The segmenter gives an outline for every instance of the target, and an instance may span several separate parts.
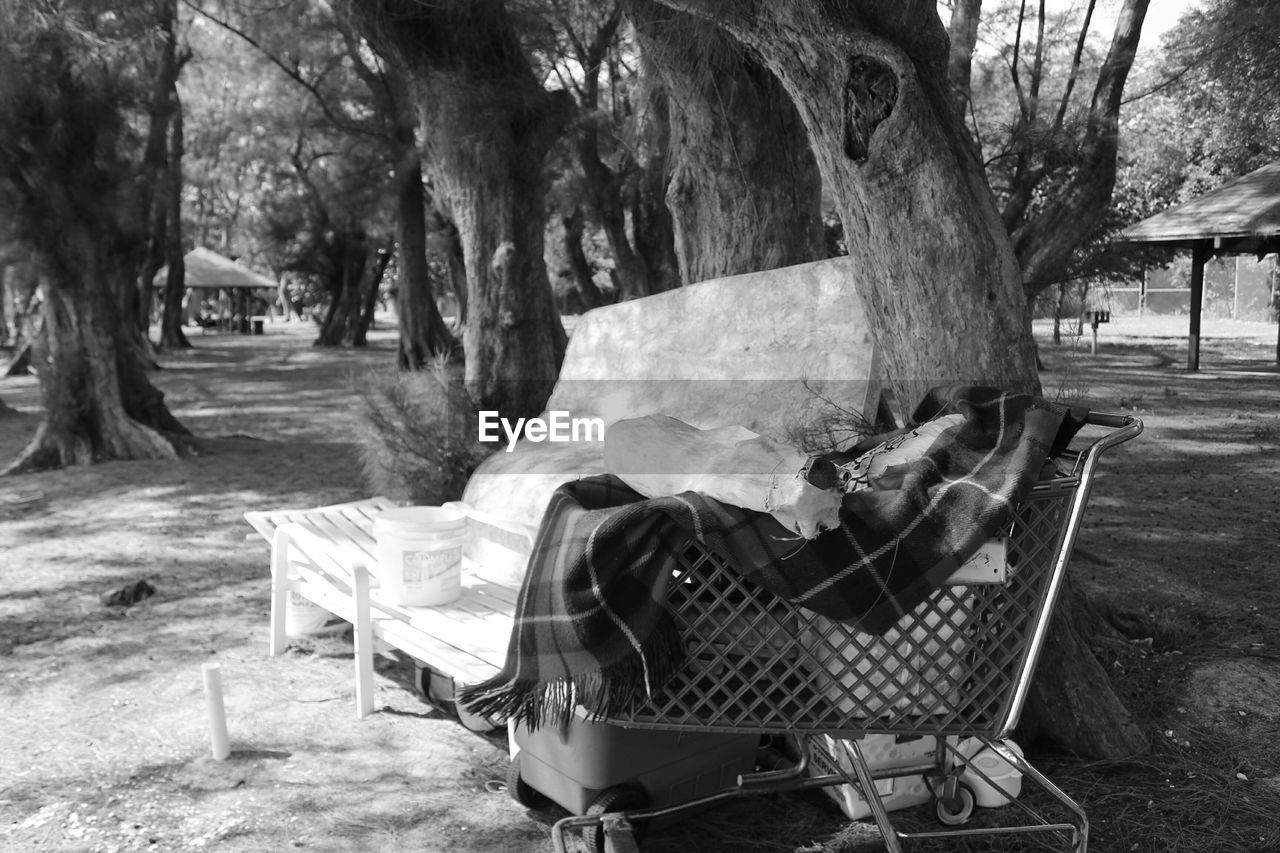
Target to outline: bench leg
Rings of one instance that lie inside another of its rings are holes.
[[[271,592],[269,654],[273,657],[284,653],[287,643],[285,613],[290,592],[289,561],[290,540],[287,532],[277,528],[274,536],[271,555]]]
[[[354,572],[353,594],[354,598],[354,645],[357,717],[362,719],[373,713],[375,689],[373,675],[374,642],[369,591],[370,580],[368,571],[361,567],[357,567]]]

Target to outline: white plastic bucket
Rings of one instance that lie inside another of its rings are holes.
[[[414,506],[388,510],[375,517],[373,525],[378,547],[379,567],[378,575],[382,598],[389,603],[410,606],[432,606],[448,604],[461,595],[461,565],[463,545],[466,539],[467,525],[465,516],[455,510],[439,507]]]
[[[325,632],[333,616],[329,611],[308,599],[300,592],[295,589],[290,589],[287,594],[285,612],[285,632],[288,637],[301,637]]]
[[[960,745],[960,754],[968,756],[971,767],[967,767],[961,779],[974,791],[976,805],[983,808],[997,808],[1008,804],[1021,793],[1022,774],[1015,766],[975,739],[968,739]],[[1014,741],[1006,739],[1001,743],[1019,756],[1023,754],[1021,749]],[[978,769],[989,778],[989,782],[974,772],[974,768]]]

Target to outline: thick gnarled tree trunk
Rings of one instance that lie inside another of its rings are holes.
[[[394,181],[397,195],[397,234],[399,247],[398,268],[397,310],[399,329],[398,364],[402,370],[419,370],[429,366],[435,356],[452,354],[458,345],[439,312],[434,296],[427,257],[427,222],[421,163],[416,147],[409,145],[398,159]]]
[[[1039,389],[1021,272],[982,169],[952,107],[946,81],[949,44],[933,3],[926,0],[832,4],[819,0],[798,0],[785,4],[727,5],[716,0],[661,0],[665,5],[705,16],[755,52],[784,85],[805,124],[826,185],[837,203],[852,257],[857,261],[861,297],[900,409],[910,406],[925,388],[945,382],[966,381],[1037,393]],[[1141,751],[1146,743],[1107,683],[1104,671],[1073,629],[1053,632],[1045,659],[1071,668],[1042,674],[1036,689],[1043,698],[1054,693],[1043,686],[1067,685],[1090,697],[1054,721],[1056,739],[1069,750],[1097,753],[1096,729],[1107,726],[1118,735],[1104,747],[1111,754]],[[1060,620],[1072,621],[1065,605]]]
[[[554,300],[543,259],[545,221],[543,161],[567,118],[567,104],[538,90],[516,99],[504,84],[478,84],[452,74],[431,73],[422,93],[423,133],[434,185],[445,193],[460,236],[467,278],[467,315],[464,334],[465,376],[468,392],[479,408],[501,411],[507,417],[530,417],[540,412],[554,384],[567,341]]]
[[[860,270],[861,295],[885,364],[887,381],[905,410],[931,386],[950,381],[970,381],[1002,387],[1039,390],[1020,273],[981,167],[952,112],[945,87],[947,36],[931,5],[917,1],[915,11],[884,2],[834,6],[813,0],[736,11],[739,7],[698,0],[664,0],[665,5],[713,15],[725,30],[755,52],[787,89],[806,128],[825,183],[834,199],[845,228],[849,252]],[[937,334],[934,330],[949,319],[962,324],[963,333]]]
[[[672,172],[665,196],[673,219],[676,253],[683,282],[689,283],[737,273],[772,269],[822,258],[821,181],[804,128],[790,100],[774,76],[713,25],[643,0],[630,0],[625,5],[634,23],[642,53],[664,82],[669,104]]]
[[[63,8],[32,11],[18,4],[8,20],[15,31],[0,41],[0,62],[5,68],[5,97],[0,99],[0,170],[12,239],[25,248],[40,270],[41,322],[32,359],[38,369],[45,413],[35,436],[6,472],[117,459],[173,458],[183,430],[142,368],[136,310],[140,268],[145,257],[153,178],[135,145],[134,129],[146,123],[141,115],[128,112],[137,89],[101,57],[127,47],[107,32],[94,32],[95,39],[82,38],[81,26],[92,26],[94,21],[74,19]],[[155,22],[144,9],[133,32],[149,31]]]
[[[565,93],[548,93],[536,79],[517,38],[505,4],[497,0],[448,0],[427,4],[398,0],[349,0],[359,24],[371,40],[399,56],[408,70],[418,108],[425,164],[436,192],[442,194],[459,233],[467,277],[466,321],[464,339],[466,385],[478,408],[500,411],[506,417],[530,417],[540,412],[556,380],[566,341],[543,261],[543,229],[546,223],[544,160],[567,124],[571,102]]]
[[[360,228],[332,228],[326,235],[322,249],[324,257],[324,286],[329,298],[328,306],[314,345],[320,347],[354,346],[359,325],[363,320],[361,313],[364,295],[372,277],[367,269],[371,253],[366,234]]]
[[[176,459],[175,440],[189,433],[174,419],[163,402],[163,394],[150,383],[134,348],[120,333],[118,288],[132,287],[133,280],[84,228],[62,237],[59,255],[44,259],[50,283],[43,291],[41,337],[37,349],[44,418],[31,442],[2,473],[8,474],[61,466],[89,464],[110,459]]]

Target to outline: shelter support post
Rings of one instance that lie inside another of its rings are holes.
[[[1199,365],[1201,321],[1204,285],[1204,269],[1212,251],[1210,241],[1198,241],[1193,244],[1192,255],[1189,334],[1188,351],[1188,371],[1198,371]]]

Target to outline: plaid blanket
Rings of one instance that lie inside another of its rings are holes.
[[[870,633],[881,634],[922,601],[1010,520],[1013,508],[1040,477],[1048,459],[1065,447],[1081,420],[1063,408],[1032,397],[973,386],[955,386],[933,390],[913,415],[917,423],[945,413],[961,413],[964,419],[935,438],[895,490],[862,490],[844,496],[840,526],[811,540],[799,539],[768,515],[725,505],[694,492],[645,499],[611,474],[581,479],[558,488],[544,516],[518,603],[505,669],[492,680],[463,689],[458,699],[473,713],[518,720],[531,726],[564,723],[578,704],[594,717],[607,716],[651,694],[683,663],[683,648],[664,598],[680,553],[691,537],[731,561],[746,579],[787,600]],[[850,456],[832,456],[840,464]]]

